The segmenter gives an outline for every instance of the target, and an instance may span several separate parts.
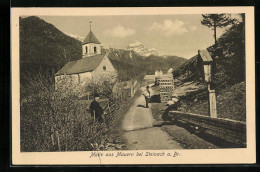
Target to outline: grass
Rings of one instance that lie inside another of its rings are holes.
[[[217,111],[218,117],[221,118],[226,118],[241,121],[246,121],[246,98],[245,83],[241,82],[230,87],[219,90],[216,91]],[[208,115],[208,101],[207,99],[204,99],[200,100],[185,100],[181,101],[181,103],[180,108],[179,106],[180,111],[194,113],[204,115]]]

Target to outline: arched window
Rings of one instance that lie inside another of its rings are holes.
[[[88,52],[88,47],[87,46],[85,47],[86,53],[87,55]]]
[[[97,52],[97,47],[94,46],[94,54],[98,53]]]
[[[106,66],[103,66],[103,70],[105,71],[106,70]]]

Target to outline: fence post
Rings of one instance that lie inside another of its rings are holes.
[[[133,85],[131,81],[130,88],[130,93],[131,95],[129,96],[133,97],[134,92],[133,91]]]
[[[108,101],[108,110],[110,114],[110,106]]]
[[[134,80],[133,87],[133,97],[135,94],[135,82]]]
[[[211,117],[213,118],[217,118],[217,114],[216,103],[216,99],[215,90],[209,90],[209,112]]]
[[[208,88],[208,91],[212,90],[211,89],[211,84],[209,83],[207,84]]]
[[[94,123],[95,121],[95,110],[93,110],[94,114]]]
[[[54,146],[55,142],[54,144],[54,136],[55,135],[51,134],[52,145]]]
[[[59,151],[61,151],[60,141],[59,136],[59,134],[57,130],[56,132],[55,130],[57,139],[58,147]]]

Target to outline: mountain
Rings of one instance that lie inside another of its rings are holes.
[[[24,73],[32,71],[36,71],[40,68],[45,71],[54,70],[55,73],[58,70],[68,62],[71,61],[76,60],[81,58],[81,42],[65,34],[59,30],[51,24],[46,22],[38,17],[31,16],[33,17],[20,18],[20,56],[21,72]]]
[[[50,73],[55,73],[67,63],[71,61],[77,60],[82,58],[82,50],[80,38],[75,35],[67,34],[63,33],[51,24],[46,22],[38,17],[32,16],[33,17],[20,18],[20,69],[21,76],[26,73],[33,73],[37,72]],[[145,53],[139,53],[132,50],[117,49],[106,47],[102,47],[102,53],[106,53],[121,74],[121,80],[127,80],[133,78],[142,78],[146,74],[154,74],[155,69],[160,69],[166,72],[170,67],[175,68],[187,60],[176,56],[161,56],[151,53],[148,55],[148,51],[153,52],[153,50],[143,48]]]
[[[65,34],[71,37],[76,39],[77,40],[81,42],[83,42],[84,39],[85,38],[78,35],[70,33],[66,33],[65,31]]]
[[[121,61],[128,64],[136,66],[142,69],[142,71],[139,71],[145,74],[154,74],[155,70],[158,69],[162,70],[163,72],[167,72],[169,68],[173,68],[174,69],[176,68],[186,61],[186,59],[181,57],[175,56],[161,56],[155,55],[143,56],[136,52],[131,50],[127,50],[110,48],[105,48],[107,49],[102,49],[103,53],[106,53],[111,60],[114,60]]]
[[[131,43],[127,46],[127,50],[129,50],[134,51],[142,56],[147,57],[151,55],[154,55],[159,56],[159,52],[155,49],[151,49],[144,47],[144,45],[140,42],[136,40],[136,41]]]

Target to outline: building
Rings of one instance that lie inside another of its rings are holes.
[[[101,82],[106,80],[111,81],[115,81],[116,75],[117,77],[117,72],[113,65],[109,59],[106,54],[101,54],[101,44],[98,40],[94,34],[90,29],[89,33],[82,43],[82,59],[77,60],[69,62],[55,74],[55,87],[56,89],[61,86],[65,86],[69,85],[71,86],[80,85],[84,85],[90,82]]]

